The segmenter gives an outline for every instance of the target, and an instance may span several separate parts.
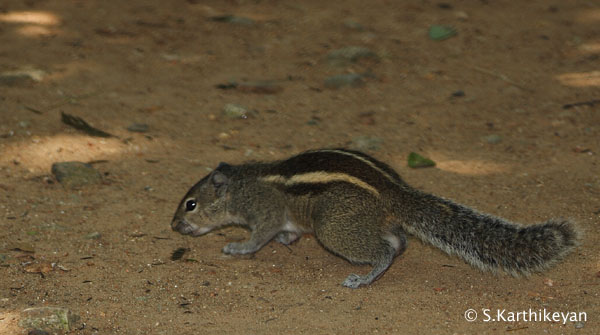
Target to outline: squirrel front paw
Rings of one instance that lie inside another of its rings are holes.
[[[296,233],[290,232],[280,232],[277,236],[276,234],[275,240],[280,243],[286,245],[288,245],[294,242],[300,238],[300,235]]]
[[[248,243],[244,243],[232,242],[223,247],[222,252],[226,254],[235,255],[241,255],[245,254],[254,253],[257,249],[252,245]]]

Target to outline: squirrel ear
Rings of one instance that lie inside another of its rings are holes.
[[[211,180],[211,181],[213,185],[216,189],[223,188],[221,187],[227,185],[228,181],[228,177],[223,173],[217,170],[215,170],[212,175]]]
[[[227,188],[229,181],[229,177],[225,173],[231,169],[231,165],[227,164],[228,163],[221,162],[218,166],[213,172],[211,177],[211,181],[214,188],[218,196],[223,196]]]
[[[229,169],[231,166],[231,165],[225,162],[220,162],[216,169],[214,170],[221,170],[221,171]]]

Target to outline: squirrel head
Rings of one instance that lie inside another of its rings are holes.
[[[221,163],[213,172],[206,176],[190,189],[180,203],[171,224],[172,229],[183,234],[189,234],[195,236],[199,236],[207,233],[214,229],[230,223],[232,223],[226,210],[226,206],[228,197],[227,190],[230,183],[230,178],[227,174],[231,171],[232,166],[226,163]]]

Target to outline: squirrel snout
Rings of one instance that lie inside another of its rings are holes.
[[[187,225],[184,220],[176,219],[174,220],[173,220],[171,224],[172,230],[180,232],[183,232],[184,230],[184,229]]]

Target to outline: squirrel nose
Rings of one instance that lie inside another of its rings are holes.
[[[177,231],[181,230],[180,229],[184,224],[184,222],[182,220],[176,219],[174,220],[173,220],[171,224],[172,230]]]

